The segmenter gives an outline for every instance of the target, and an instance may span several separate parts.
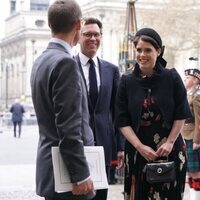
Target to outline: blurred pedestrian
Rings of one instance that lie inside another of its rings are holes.
[[[136,64],[132,73],[127,75],[122,76],[119,86],[116,99],[116,123],[127,140],[128,150],[127,154],[129,158],[128,162],[132,178],[130,195],[132,195],[131,199],[138,200],[171,199],[181,200],[184,194],[186,170],[186,158],[185,145],[180,133],[186,119],[191,117],[189,106],[187,100],[186,91],[182,79],[174,68],[170,69],[166,69],[166,62],[162,57],[164,50],[160,35],[154,29],[148,28],[143,28],[138,31],[134,38],[134,43],[136,51]],[[175,161],[176,176],[175,181],[152,184],[146,181],[146,164],[163,158],[169,161]]]
[[[45,200],[86,200],[95,194],[94,190],[93,183],[90,177],[89,167],[84,154],[84,146],[90,146],[94,144],[94,140],[92,131],[89,125],[89,116],[87,104],[87,96],[84,84],[77,64],[72,55],[72,47],[77,44],[80,34],[82,13],[80,8],[75,0],[56,0],[50,6],[48,10],[48,23],[51,30],[52,37],[46,49],[35,61],[32,69],[31,78],[32,97],[39,128],[39,140],[37,156],[36,171],[36,190],[37,194],[45,198]],[[51,148],[54,146],[58,146],[65,165],[68,170],[72,184],[72,192],[64,192],[60,193],[53,191],[55,186],[52,161]]]
[[[15,139],[17,136],[16,134],[17,130],[17,126],[18,128],[18,138],[22,137],[21,136],[21,130],[23,118],[23,114],[25,111],[24,107],[22,107],[24,106],[20,104],[19,99],[15,99],[15,103],[11,106],[10,111],[12,114],[12,120],[14,128],[14,135]]]
[[[84,20],[84,25],[82,26],[80,40],[79,39],[80,47],[80,53],[76,57],[83,78],[87,89],[88,99],[88,104],[90,116],[90,125],[94,133],[95,145],[104,147],[105,157],[106,170],[108,181],[109,179],[110,169],[112,157],[112,149],[115,138],[115,134],[120,134],[116,131],[114,124],[114,105],[116,93],[120,77],[118,67],[109,62],[99,58],[97,55],[97,52],[100,46],[102,39],[102,25],[101,21],[95,18],[88,18]],[[121,140],[117,147],[117,152],[119,163],[123,160],[124,149],[123,140],[120,133]],[[107,200],[107,188],[102,190],[97,190],[96,197],[95,195],[94,200]]]
[[[186,144],[188,161],[187,168],[188,181],[190,188],[194,189],[197,192],[191,192],[192,196],[195,196],[196,200],[200,198],[200,108],[199,104],[200,100],[200,71],[197,69],[190,68],[190,69],[185,70],[185,86],[187,90],[187,94],[188,100],[192,114],[192,117],[186,120],[185,124],[183,128],[182,134],[185,140]]]

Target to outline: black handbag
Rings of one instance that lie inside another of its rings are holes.
[[[172,182],[174,181],[176,176],[175,171],[175,165],[174,161],[165,161],[161,160],[163,161],[158,161],[146,164],[146,178],[147,182],[152,183],[165,183]]]

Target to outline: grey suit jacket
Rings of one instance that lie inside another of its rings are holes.
[[[85,179],[90,175],[87,162],[84,153],[83,146],[93,145],[94,142],[93,135],[88,123],[89,117],[88,111],[86,90],[78,67],[75,61],[70,56],[66,49],[62,45],[55,43],[49,43],[47,48],[35,62],[32,69],[31,80],[32,98],[39,126],[39,139],[37,155],[36,172],[36,191],[39,196],[51,196],[54,192],[54,181],[51,150],[52,146],[59,146],[61,154],[71,177],[71,181],[74,183]]]

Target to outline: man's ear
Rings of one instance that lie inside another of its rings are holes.
[[[76,24],[75,27],[76,25],[76,30],[80,30],[81,28],[81,20],[79,20],[81,19],[77,20]]]
[[[48,23],[49,28],[51,29],[51,25],[52,24]]]

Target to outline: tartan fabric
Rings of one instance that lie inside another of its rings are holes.
[[[185,140],[186,144],[187,152],[188,163],[187,164],[187,171],[189,172],[193,172],[200,171],[200,149],[196,150],[193,150],[193,141],[191,140]]]

